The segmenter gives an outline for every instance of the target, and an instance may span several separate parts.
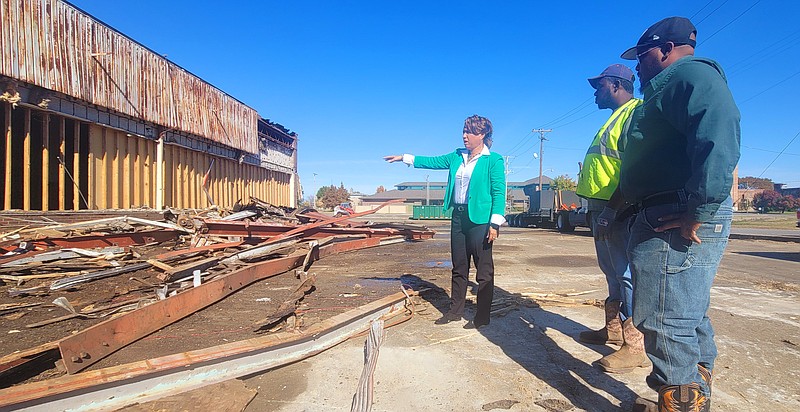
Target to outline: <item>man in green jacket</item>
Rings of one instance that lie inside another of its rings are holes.
[[[636,60],[644,101],[634,112],[621,167],[620,188],[623,199],[637,208],[638,213],[632,226],[628,252],[634,283],[634,324],[645,334],[645,347],[654,367],[647,379],[648,385],[658,391],[658,406],[637,399],[638,410],[669,411],[708,411],[710,407],[711,379],[717,351],[712,327],[707,312],[710,302],[710,289],[727,242],[732,218],[731,186],[740,148],[740,115],[720,66],[712,60],[694,56],[697,31],[688,18],[670,17],[656,23],[646,30],[636,45],[622,54],[622,58]]]

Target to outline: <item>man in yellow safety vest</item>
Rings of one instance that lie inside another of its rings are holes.
[[[621,162],[621,153],[624,149],[626,133],[631,113],[642,101],[633,97],[634,74],[627,66],[613,63],[598,76],[587,79],[595,91],[595,102],[599,109],[612,109],[612,114],[596,134],[586,154],[579,177],[577,194],[588,200],[588,211],[595,237],[595,246],[599,266],[606,278],[609,294],[605,304],[605,326],[599,330],[580,332],[579,341],[591,344],[608,344],[619,345],[620,349],[600,359],[597,364],[603,371],[615,373],[626,373],[641,367],[650,367],[651,363],[645,353],[642,334],[632,325],[632,304],[633,286],[626,252],[629,238],[628,219],[617,220],[614,211],[606,207],[609,199],[618,187]],[[614,225],[609,236],[600,235],[595,229],[599,221],[605,226]]]

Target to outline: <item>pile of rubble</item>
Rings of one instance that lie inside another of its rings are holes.
[[[62,399],[73,391],[85,394],[88,387],[117,381],[108,370],[85,370],[108,355],[133,342],[204,308],[257,281],[293,271],[299,284],[276,310],[250,326],[254,336],[261,336],[292,319],[298,304],[315,287],[316,277],[308,272],[313,262],[331,254],[413,240],[430,239],[434,233],[423,226],[365,223],[351,219],[373,213],[378,209],[350,216],[332,217],[310,210],[294,210],[276,207],[253,198],[247,205],[238,204],[230,211],[215,209],[196,211],[166,210],[163,221],[153,221],[126,216],[32,229],[23,228],[2,235],[0,267],[0,316],[19,323],[25,317],[24,327],[8,332],[23,334],[28,330],[46,328],[68,320],[83,319],[87,327],[61,338],[17,350],[0,358],[0,380],[6,389],[0,389],[0,408],[30,403],[48,405],[50,397]],[[185,369],[202,358],[207,362],[224,361],[231,348],[221,354],[209,347],[179,365]],[[318,328],[317,335],[355,322],[328,319],[321,325],[308,325],[306,332]],[[11,386],[55,366],[60,372],[58,377]],[[386,310],[394,311],[396,304],[414,292],[404,290],[386,302],[373,303]],[[73,378],[88,373],[100,373],[100,381]],[[152,373],[154,359],[149,359],[141,377]],[[378,313],[373,309],[358,308],[365,313]],[[86,291],[68,299],[65,294]],[[274,342],[265,342],[262,348],[274,346]],[[250,350],[239,345],[237,350]]]

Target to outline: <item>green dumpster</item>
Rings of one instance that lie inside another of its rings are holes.
[[[411,219],[418,220],[435,220],[439,219],[443,220],[447,220],[451,219],[452,209],[446,209],[441,205],[414,205],[412,209],[412,215]]]

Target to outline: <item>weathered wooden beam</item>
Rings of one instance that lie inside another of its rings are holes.
[[[49,210],[50,180],[50,145],[49,128],[50,116],[47,112],[42,115],[42,137],[41,148],[42,168],[41,207],[43,211]]]
[[[57,116],[58,126],[58,154],[60,161],[58,167],[58,181],[59,199],[58,210],[66,210],[65,188],[66,180],[66,166],[65,168],[66,158],[65,121],[65,117]]]
[[[23,197],[23,210],[31,210],[31,188],[32,188],[30,163],[31,159],[31,110],[28,108],[24,108],[24,133],[22,165],[23,165],[23,179],[22,183]]]
[[[134,164],[133,178],[134,184],[134,206],[140,206],[144,204],[144,188],[143,171],[145,160],[145,155],[144,151],[145,143],[143,139],[136,137],[136,160]]]
[[[3,104],[4,110],[4,114],[6,121],[6,129],[4,130],[5,138],[5,148],[6,148],[5,165],[4,210],[11,210],[12,196],[12,162],[13,158],[12,143],[12,121],[11,104]]]
[[[156,148],[156,158],[155,201],[154,208],[161,211],[165,204],[164,201],[165,176],[164,165],[165,146],[164,139],[164,133],[160,134]]]
[[[107,148],[111,155],[110,168],[110,192],[111,198],[110,207],[117,209],[122,208],[122,198],[121,189],[123,177],[122,176],[122,156],[121,147],[125,136],[121,133],[113,130],[108,130],[107,133],[109,144]]]
[[[95,186],[91,183],[94,177],[91,171],[94,160],[94,155],[91,149],[91,143],[89,143],[87,170],[84,171],[81,167],[81,124],[77,121],[73,121],[73,138],[74,142],[73,151],[73,172],[72,177],[74,181],[72,183],[74,187],[73,204],[74,210],[80,210],[82,201],[80,183],[84,173],[88,176],[89,186],[93,188]],[[92,191],[86,195],[90,196],[86,201],[90,202],[83,205],[87,208],[92,208],[96,198],[96,194]]]
[[[189,276],[196,270],[203,271],[215,266],[220,262],[221,257],[211,257],[201,260],[187,263],[173,267],[158,275],[158,278],[165,282],[169,282]]]

